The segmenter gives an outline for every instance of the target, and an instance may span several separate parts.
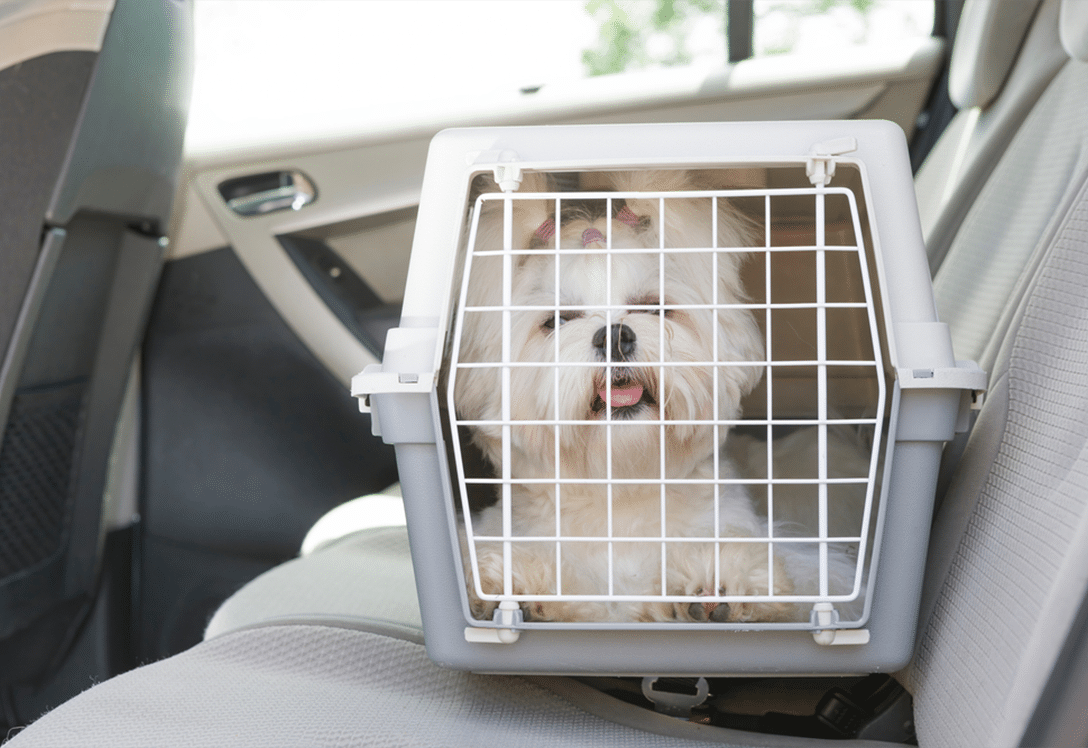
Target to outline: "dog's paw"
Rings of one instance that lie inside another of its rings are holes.
[[[677,605],[677,619],[699,622],[724,623],[791,621],[797,619],[797,606],[792,603],[759,601],[747,602],[743,601],[721,602],[708,601]],[[743,592],[731,591],[722,588],[720,595],[747,594]],[[699,596],[709,596],[713,593],[700,591]]]
[[[470,566],[466,564],[465,572],[470,614],[477,620],[491,620],[498,605],[497,601],[481,598],[477,593]],[[502,589],[501,568],[499,574],[495,574],[494,563],[481,563],[480,568],[481,573],[480,586],[484,594],[491,595],[500,593]]]
[[[571,617],[570,605],[562,602],[529,601],[521,604],[524,620],[534,622],[568,621],[576,619]]]
[[[607,604],[594,602],[542,601],[528,601],[521,605],[525,620],[535,622],[592,622],[608,620],[624,620],[615,618]]]
[[[684,613],[677,618],[700,622],[711,622],[722,623],[730,621],[731,609],[730,603],[709,601],[707,602],[693,602],[687,605],[685,610],[682,606],[678,606],[678,613]],[[701,589],[694,593],[699,596],[710,596],[712,592]],[[723,588],[722,594],[726,594]]]
[[[469,607],[471,616],[477,620],[492,620],[494,612],[497,608],[497,603],[489,600],[483,600],[477,597],[470,587],[469,594]]]
[[[685,606],[681,604],[677,606],[677,619],[699,622],[723,623],[750,620],[745,617],[750,603],[732,603],[712,601],[705,602],[692,602]],[[713,592],[699,588],[694,594],[698,596],[712,596]],[[724,587],[719,591],[722,596],[730,593]]]
[[[776,622],[802,620],[802,605],[781,600],[758,600],[753,598],[786,597],[794,594],[795,585],[783,559],[776,555],[773,564],[773,585],[765,551],[753,546],[735,549],[721,569],[719,595],[742,599],[727,602],[690,602],[683,612],[689,620],[721,623]],[[712,596],[713,584],[700,584],[697,578],[688,583],[685,595]]]
[[[775,622],[794,621],[798,619],[799,606],[793,603],[781,602],[744,602],[730,604],[727,621],[740,623],[749,622]]]

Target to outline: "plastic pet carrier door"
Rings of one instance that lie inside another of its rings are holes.
[[[911,654],[937,468],[943,443],[964,424],[986,376],[972,364],[955,362],[947,329],[936,320],[903,136],[896,126],[878,121],[448,130],[435,138],[428,160],[401,325],[388,337],[383,364],[360,374],[352,385],[386,441],[396,445],[428,652],[441,665],[491,672],[636,674],[849,673],[898,668]]]

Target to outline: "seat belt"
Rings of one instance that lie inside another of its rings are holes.
[[[897,743],[916,744],[911,696],[897,681],[885,674],[872,674],[848,688],[834,687],[821,698],[812,715],[798,715],[776,712],[768,712],[762,715],[740,715],[716,709],[712,701],[704,707],[709,713],[709,725],[773,734],[829,739],[870,739]]]
[[[873,674],[860,679],[847,687],[837,686],[827,690],[819,700],[812,714],[800,715],[773,711],[762,714],[747,714],[732,712],[718,705],[724,692],[713,693],[712,683],[718,680],[692,677],[648,677],[641,679],[628,678],[590,677],[577,679],[592,688],[624,702],[696,723],[756,733],[839,740],[862,739],[904,744],[916,744],[912,696],[888,674]],[[729,679],[724,679],[727,690]]]

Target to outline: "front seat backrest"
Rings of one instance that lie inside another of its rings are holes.
[[[1057,220],[1067,210],[1088,167],[1088,98],[1084,94],[1088,80],[1084,63],[1072,59],[1062,67],[1023,123],[971,207],[933,280],[940,320],[950,325],[956,357],[978,361],[984,370],[990,368],[1008,322],[1007,315],[1023,292],[1022,280],[1032,276],[1030,268],[1038,262],[1041,249],[1053,238]]]
[[[94,602],[104,536],[103,503],[111,448],[128,376],[161,265],[180,161],[191,76],[191,7],[175,0],[116,0],[99,53],[59,51],[19,62],[0,74],[0,267],[4,267],[0,310],[0,524],[0,687],[40,682],[43,663],[58,664]],[[16,3],[19,11],[33,15],[35,3]]]
[[[1047,85],[1068,58],[1058,40],[1058,17],[1060,0],[1049,0],[1009,3],[998,0],[968,0],[960,17],[949,72],[949,95],[958,111],[915,176],[915,186],[924,237],[932,273],[939,268],[967,213],[1000,157]]]

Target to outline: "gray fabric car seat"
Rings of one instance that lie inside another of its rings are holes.
[[[317,623],[323,621],[347,622],[363,627],[390,626],[410,640],[423,642],[423,631],[406,529],[402,526],[377,527],[351,533],[322,547],[314,553],[281,565],[265,575],[262,583],[248,583],[214,614],[205,633],[205,640],[249,626],[277,623]],[[362,583],[360,594],[344,594],[344,590],[355,590]]]
[[[1088,349],[1088,186],[1082,184],[1073,207],[1063,218],[1042,259],[992,374],[987,401],[935,523],[927,564],[927,584],[920,617],[921,627],[916,656],[904,678],[914,694],[918,735],[922,745],[1018,745],[1085,598],[1088,561],[1088,373],[1083,365]]]
[[[976,198],[933,281],[940,319],[950,326],[956,356],[977,361],[985,368],[990,368],[1003,338],[1009,315],[1032,273],[1024,270],[1038,263],[1042,249],[1053,240],[1054,232],[1078,191],[1088,165],[1088,99],[1085,95],[1088,74],[1082,61],[1071,60],[1063,67],[1036,104]]]
[[[1029,1],[1009,3],[998,0],[966,0],[960,17],[950,64],[949,97],[958,110],[915,176],[915,189],[931,271],[938,270],[970,207],[1008,144],[1050,81],[1068,58],[1059,41],[1058,23],[1060,0]]]
[[[991,344],[981,332],[967,337],[979,350],[996,347],[990,393],[934,527],[916,659],[902,677],[914,692],[919,745],[1019,745],[1084,597],[1088,559],[1088,355],[1088,165],[1078,159],[1088,128],[1088,117],[1077,115],[1088,86],[1088,58],[1066,63],[1000,160],[949,252],[942,294],[968,293],[982,276],[990,294],[1018,299],[1009,315],[980,304],[1001,342]],[[427,663],[418,642],[418,609],[411,608],[403,530],[390,528],[353,535],[259,577],[220,610],[205,642],[187,652],[103,683],[52,712],[15,737],[10,746],[268,744],[352,745],[365,744],[457,745],[499,738],[527,743],[654,744],[663,730],[679,745],[681,738],[722,741],[740,745],[797,745],[796,739],[738,733],[665,720],[564,679],[525,679],[450,673]],[[1088,22],[1064,16],[1062,34],[1071,51],[1085,47]],[[275,594],[311,585],[321,577],[324,591],[309,586],[305,605],[271,601]],[[1013,253],[1001,272],[979,272],[998,250]],[[989,223],[1021,214],[1007,243]],[[251,606],[264,606],[254,618],[226,615],[237,600]],[[342,598],[334,609],[324,598],[327,594]],[[385,561],[401,572],[393,578]],[[974,277],[961,268],[974,263]],[[1054,132],[1055,118],[1066,130]]]
[[[5,707],[0,724],[15,710],[11,689],[37,687],[64,658],[91,611],[98,592],[107,527],[105,500],[112,444],[134,355],[158,276],[180,163],[191,71],[187,29],[190,7],[174,0],[61,3],[25,0],[0,6],[0,61],[11,64],[0,72],[0,693]]]
[[[173,657],[103,683],[61,707],[10,740],[10,748],[110,746],[116,748],[152,746],[320,747],[333,746],[456,746],[505,744],[535,746],[689,746],[716,744],[794,748],[813,745],[807,739],[756,735],[695,724],[652,713],[615,699],[569,679],[486,676],[441,669],[429,661],[422,645],[387,634],[327,625],[273,625],[226,634]],[[869,741],[820,741],[829,748],[887,746]]]

